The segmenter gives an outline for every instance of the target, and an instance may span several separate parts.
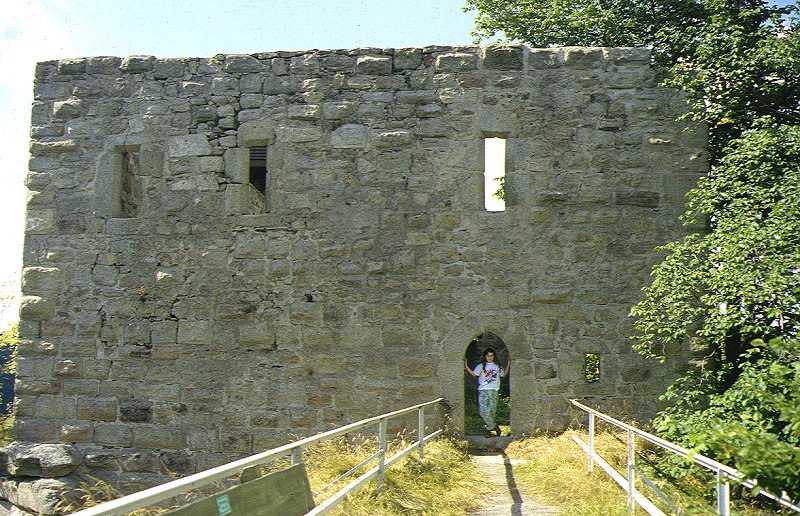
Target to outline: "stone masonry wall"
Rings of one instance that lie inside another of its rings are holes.
[[[505,341],[514,364],[511,382],[513,432],[564,428],[573,420],[566,399],[573,396],[621,415],[645,419],[655,411],[657,398],[681,364],[649,364],[630,351],[630,311],[659,256],[653,247],[680,237],[684,195],[706,168],[704,131],[686,131],[676,119],[686,107],[676,92],[660,88],[647,51],[636,49],[530,49],[518,45],[282,52],[171,59],[148,56],[81,58],[39,63],[36,71],[18,368],[15,439],[22,442],[74,444],[86,471],[129,489],[157,480],[167,471],[186,474],[346,422],[442,396],[448,400],[456,429],[463,423],[462,356],[471,339],[489,330]],[[507,138],[506,212],[487,212],[483,206],[483,139],[494,135]],[[249,185],[249,148],[267,147],[267,195]],[[600,354],[601,381],[588,383],[582,371],[586,352]]]

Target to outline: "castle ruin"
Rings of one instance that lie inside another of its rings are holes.
[[[676,120],[687,108],[679,93],[661,87],[647,50],[626,48],[535,48],[497,45],[406,49],[369,48],[215,56],[211,58],[98,57],[42,62],[36,69],[18,366],[15,440],[23,442],[66,444],[80,468],[127,490],[163,480],[166,471],[187,474],[367,416],[444,396],[452,409],[452,426],[463,426],[463,356],[472,339],[489,332],[503,340],[512,359],[511,422],[514,434],[567,427],[573,419],[565,399],[575,397],[619,415],[646,420],[657,408],[657,398],[685,363],[651,364],[631,351],[629,311],[663,255],[654,248],[684,235],[679,219],[687,192],[706,171],[705,133]],[[484,205],[485,140],[504,140],[505,210],[489,212]],[[586,380],[586,355],[599,359],[599,379]]]

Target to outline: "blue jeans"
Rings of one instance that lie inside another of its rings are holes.
[[[479,413],[484,422],[486,430],[491,430],[495,428],[496,424],[495,419],[499,396],[499,390],[495,389],[485,389],[483,390],[478,390],[478,405]]]

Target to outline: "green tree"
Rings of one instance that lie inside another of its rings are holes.
[[[653,62],[665,70],[665,84],[685,91],[692,118],[705,123],[709,130],[710,172],[690,194],[685,224],[699,228],[696,233],[664,247],[668,257],[653,270],[653,284],[645,289],[645,299],[632,310],[640,334],[635,348],[647,355],[663,357],[671,348],[690,342],[698,365],[672,386],[664,396],[674,402],[654,423],[671,438],[720,457],[774,490],[785,489],[794,500],[800,498],[800,419],[796,341],[800,327],[800,203],[797,190],[800,183],[800,42],[796,4],[781,8],[762,0],[467,0],[467,10],[477,11],[475,35],[481,38],[499,35],[536,46],[578,45],[595,46],[645,46],[652,50]],[[774,460],[769,450],[780,450],[785,460]]]

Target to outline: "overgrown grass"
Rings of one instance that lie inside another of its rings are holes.
[[[423,461],[413,452],[385,472],[384,487],[378,496],[374,494],[375,485],[374,481],[358,491],[331,513],[342,515],[385,515],[410,514],[463,515],[466,511],[478,509],[481,496],[489,490],[480,482],[478,470],[469,460],[466,442],[450,437],[440,437],[426,445]],[[319,503],[344,485],[348,479],[330,488],[324,487],[373,453],[376,449],[374,441],[368,440],[355,444],[353,440],[340,439],[328,441],[310,449],[306,455],[307,469],[315,499]],[[392,452],[403,448],[408,444],[402,436],[389,445]],[[371,463],[356,475],[375,465]]]
[[[627,514],[626,504],[627,495],[597,464],[591,476],[587,470],[587,455],[571,438],[576,434],[586,443],[586,433],[571,430],[556,436],[538,436],[512,442],[506,451],[510,458],[529,461],[514,468],[515,479],[520,490],[540,502],[560,507],[562,515],[592,515]],[[713,477],[703,472],[695,472],[679,479],[659,477],[655,454],[637,442],[641,453],[637,453],[637,465],[681,510],[681,514],[704,515],[717,514],[713,495]],[[626,446],[624,437],[608,432],[598,432],[595,437],[596,452],[616,470],[626,477]],[[732,489],[732,513],[743,516],[763,516],[782,513],[769,502],[754,499],[739,489]],[[674,512],[639,480],[636,488],[668,514]],[[646,514],[638,506],[635,514]]]
[[[384,488],[376,495],[374,480],[359,489],[331,513],[340,515],[385,515],[412,514],[461,515],[478,508],[480,499],[488,490],[480,480],[476,467],[470,462],[466,442],[446,435],[426,444],[423,459],[419,459],[416,452],[412,452],[403,459],[385,470]],[[316,503],[320,503],[335,493],[350,481],[375,466],[378,461],[372,461],[341,482],[331,485],[334,480],[373,454],[377,449],[376,439],[372,437],[342,438],[323,442],[304,451],[304,460]],[[121,493],[102,480],[94,479],[84,483],[75,491],[64,495],[59,509],[70,513],[120,497]],[[164,509],[154,507],[135,511],[134,516],[148,516],[161,513],[177,506],[168,502]],[[211,496],[215,490],[223,489],[221,483],[187,495],[189,499]],[[389,456],[410,444],[401,436],[389,443]],[[264,473],[286,467],[289,459],[281,459],[264,468]]]

